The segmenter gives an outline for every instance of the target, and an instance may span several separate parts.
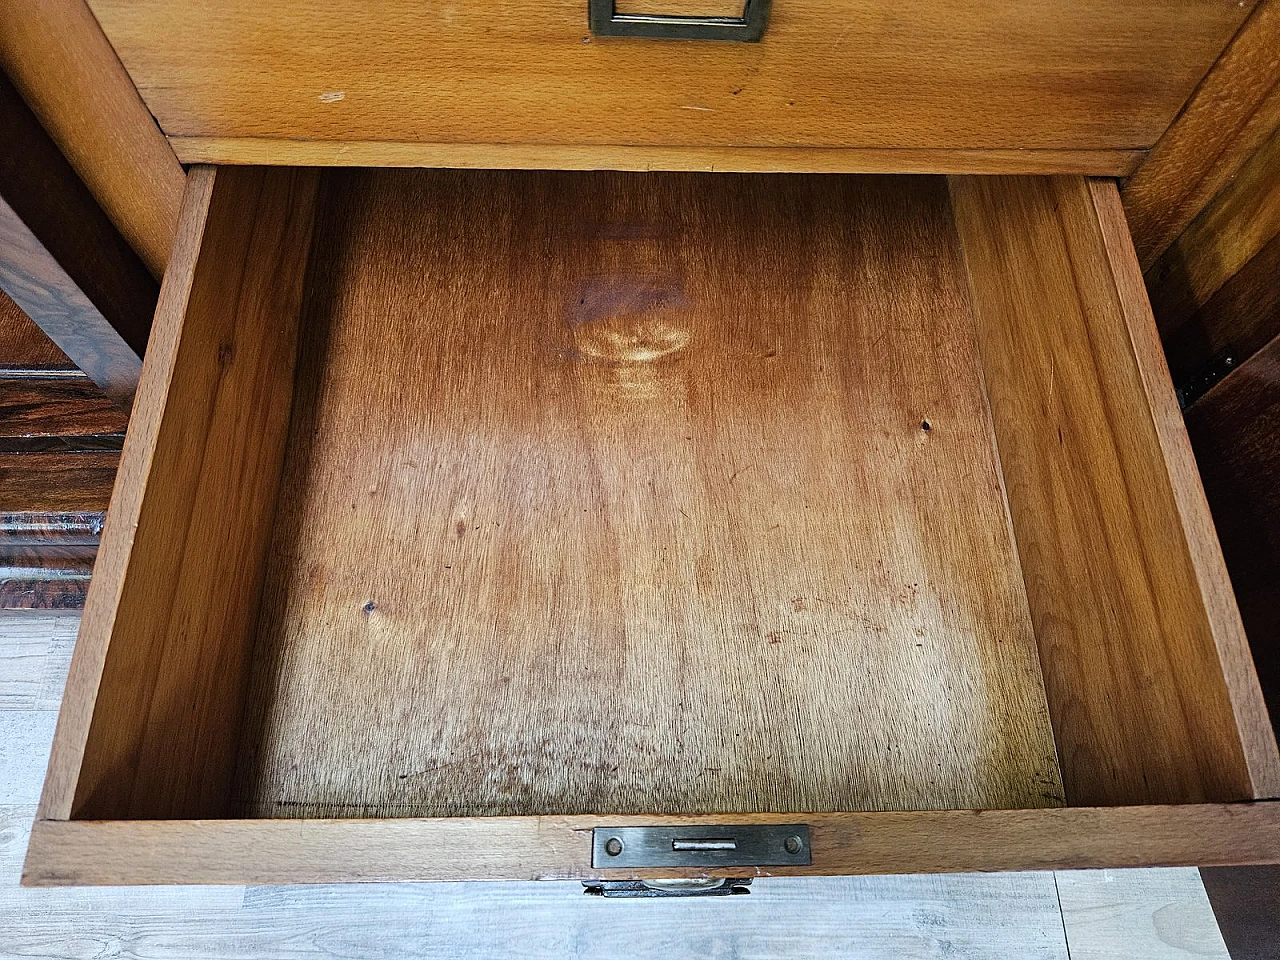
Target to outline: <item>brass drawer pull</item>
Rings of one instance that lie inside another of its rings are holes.
[[[771,0],[746,0],[742,17],[711,16],[707,17],[617,13],[614,0],[588,0],[590,31],[597,36],[640,37],[664,39],[703,40],[722,40],[746,42],[757,42],[763,37],[769,18]]]

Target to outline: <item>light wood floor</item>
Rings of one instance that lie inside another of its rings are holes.
[[[1196,870],[1184,869],[758,881],[750,897],[705,900],[607,901],[584,897],[575,883],[394,884],[279,888],[189,887],[23,890],[17,884],[77,625],[75,618],[0,617],[0,958],[84,957],[101,958],[505,957],[536,958],[764,958],[843,957],[892,960],[941,957],[992,960],[1154,960],[1228,957]]]

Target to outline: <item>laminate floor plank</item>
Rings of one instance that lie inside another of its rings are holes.
[[[1153,868],[1141,870],[1088,870],[1056,873],[1064,925],[1070,947],[1071,960],[1189,960],[1195,958],[1230,960],[1198,871],[1194,868]]]
[[[36,629],[12,630],[0,640],[0,710],[34,709],[42,690],[53,637],[58,625],[52,620],[42,618],[30,625]],[[0,622],[0,632],[6,623]]]
[[[56,713],[51,710],[0,710],[0,772],[0,805],[20,805],[37,803],[56,720]]]
[[[561,882],[502,884],[410,884],[315,892],[247,891],[242,908],[226,901],[227,888],[162,888],[139,900],[135,891],[98,891],[93,902],[71,913],[45,901],[32,907],[22,930],[6,932],[0,919],[0,957],[88,956],[141,958],[216,957],[226,960],[259,960],[264,957],[410,957],[433,958],[512,957],[545,960],[662,957],[672,960],[712,957],[757,958],[844,957],[856,960],[929,960],[947,957],[986,960],[1067,960],[1051,875],[1009,874],[982,878],[954,877],[930,883],[923,877],[772,881],[749,896],[715,900],[609,901],[584,896],[579,885]],[[172,897],[177,889],[189,893],[185,905]]]

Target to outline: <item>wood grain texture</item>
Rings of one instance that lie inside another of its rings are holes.
[[[42,807],[49,815],[152,816],[220,811],[228,794],[245,672],[292,391],[296,328],[316,177],[306,171],[196,169],[192,174],[179,235],[157,312],[157,328],[131,423],[68,687],[67,708],[61,715]]]
[[[0,290],[0,376],[10,370],[56,370],[75,369],[67,357],[13,301],[7,294]]]
[[[124,433],[76,435],[41,435],[11,438],[0,437],[0,453],[9,454],[73,454],[96,454],[105,453],[118,454],[123,447]]]
[[[10,723],[17,712],[40,712],[56,714],[61,700],[67,666],[77,627],[77,621],[59,617],[33,616],[0,619],[0,707],[0,723]],[[34,802],[38,797],[54,725],[49,722],[47,740],[31,745],[32,758],[38,761],[38,765],[23,765],[20,772],[11,774],[11,786],[24,798],[18,802],[32,804],[31,813],[34,817]],[[11,846],[13,832],[0,828],[0,863],[7,865],[15,862]],[[9,726],[0,737],[7,740],[13,730]],[[7,825],[8,818],[0,813]]]
[[[119,457],[118,448],[114,451],[45,452],[37,450],[0,449],[0,610],[79,610],[83,605]],[[75,442],[62,445],[75,449]]]
[[[1169,375],[1116,185],[1110,181],[1089,180],[1091,197],[1128,333],[1143,393],[1170,482],[1177,524],[1186,538],[1190,561],[1219,657],[1219,665],[1228,690],[1238,734],[1253,785],[1255,797],[1280,797],[1280,756],[1241,619],[1190,442]]]
[[[741,17],[744,11],[744,3],[739,0],[615,0],[614,8],[617,12],[639,14],[706,17],[710,16]]]
[[[1156,319],[1162,331],[1183,322],[1280,232],[1280,128],[1261,144],[1228,185],[1213,198],[1145,274]]]
[[[85,377],[7,377],[0,370],[0,439],[15,440],[19,439],[103,435],[124,435],[128,422],[128,414]],[[0,447],[3,452],[13,452],[16,448],[12,444]]]
[[[162,276],[174,238],[185,174],[84,0],[0,0],[0,64],[112,222],[157,280]]]
[[[128,415],[77,370],[0,370],[0,610],[75,611],[83,606]],[[52,345],[24,314],[20,332],[38,337],[33,346],[47,354]],[[31,352],[19,339],[15,353]]]
[[[343,166],[441,167],[446,168],[741,172],[886,173],[1078,173],[1102,176],[1124,176],[1135,171],[1145,153],[1135,149],[1098,150],[917,148],[846,148],[778,146],[702,146],[450,143],[381,141],[329,141],[256,138],[174,137],[169,140],[183,163]]]
[[[16,452],[0,451],[0,610],[49,610],[59,612],[78,611],[83,605],[119,456],[119,452]]]
[[[375,6],[291,0],[266,7],[250,0],[195,7],[172,0],[90,0],[94,12],[165,133],[173,137],[256,138],[303,141],[694,146],[891,147],[946,149],[1140,149],[1153,145],[1251,10],[1250,0],[1079,0],[1073,3],[966,0],[903,7],[888,0],[816,0],[775,6],[764,42],[757,44],[668,42],[589,37],[583,0],[504,0],[464,12],[402,0]]]
[[[310,240],[315,174],[275,170],[196,170],[61,718],[27,871],[30,883],[237,882],[588,876],[591,826],[705,809],[704,822],[805,819],[815,830],[815,874],[1280,861],[1280,807],[1269,803],[1025,810],[826,813],[806,801],[962,804],[1055,804],[1056,765],[1033,644],[1038,641],[1068,787],[1114,805],[1132,799],[1246,798],[1272,790],[1276,754],[1203,501],[1114,187],[1077,178],[952,180],[921,179],[332,170]],[[555,809],[536,817],[317,821],[307,814],[410,813]],[[295,392],[291,342],[311,246]],[[243,729],[239,702],[256,629],[256,674]],[[257,803],[280,820],[163,819],[253,813]],[[747,793],[752,806],[726,807],[727,784]],[[230,765],[237,746],[246,752],[234,798]]]
[[[1280,724],[1280,494],[1276,480],[1280,473],[1280,337],[1248,360],[1186,411],[1187,429],[1196,454],[1253,655],[1274,724]]]
[[[1232,42],[1196,90],[1178,118],[1161,137],[1139,169],[1124,183],[1122,195],[1139,261],[1147,270],[1197,215],[1228,184],[1266,138],[1280,125],[1280,0],[1261,0]]]
[[[952,192],[972,288],[987,387],[1069,802],[1076,804],[1178,802],[1243,799],[1280,793],[1280,761],[1164,363],[1114,187],[1077,178],[952,178]]]
[[[1208,204],[1145,274],[1156,320],[1169,354],[1171,368],[1186,376],[1205,364],[1222,349],[1233,349],[1241,362],[1280,331],[1280,287],[1275,270],[1280,256],[1280,126],[1274,134],[1264,142],[1229,184]],[[1232,279],[1248,270],[1238,281]]]
[[[69,546],[18,546],[0,543],[0,611],[9,612],[76,615],[83,607],[91,577],[96,546],[75,545]]]
[[[136,383],[158,286],[10,84],[0,74],[0,133],[7,146],[0,154],[0,287],[70,359],[113,397],[127,403]]]
[[[120,456],[118,452],[105,451],[97,453],[75,452],[36,452],[0,453],[0,513],[64,513],[97,512],[104,510],[108,502]]]
[[[18,889],[15,870],[0,899],[18,920],[0,940],[9,953],[28,957],[59,956],[69,944],[106,951],[120,960],[195,960],[208,957],[240,960],[287,955],[308,960],[340,960],[353,956],[400,957],[416,960],[480,960],[517,956],[525,960],[621,960],[637,956],[661,956],[670,960],[702,960],[709,955],[745,960],[804,960],[833,955],[845,960],[924,960],[954,954],[970,960],[1068,960],[1052,874],[834,878],[781,878],[754,882],[751,895],[728,903],[690,897],[626,904],[584,896],[577,882],[531,882],[315,885],[299,887],[143,887],[107,889]]]
[[[1000,487],[943,180],[745,176],[332,171],[317,240],[293,423],[244,737],[240,810],[274,817],[1042,806],[1062,799],[1028,614]]]
[[[794,814],[686,817],[544,817],[359,820],[35,821],[22,880],[31,886],[175,883],[328,883],[391,880],[632,878],[741,875],[742,869],[607,870],[591,867],[591,832],[594,826],[660,824],[795,822]],[[1255,803],[1021,810],[816,813],[803,815],[811,830],[812,866],[756,867],[753,876],[898,874],[1146,866],[1256,864],[1280,861],[1280,803]]]
[[[127,408],[131,400],[141,368],[141,354],[124,339],[117,328],[64,270],[63,263],[27,226],[13,208],[0,195],[0,284],[28,315],[32,316],[55,344],[108,395]]]

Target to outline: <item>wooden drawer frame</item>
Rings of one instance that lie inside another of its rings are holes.
[[[1176,647],[1164,648],[1161,630],[1143,630],[1141,605],[1110,611],[1113,629],[1086,636],[1134,658],[1158,658],[1155,683],[1190,720],[1165,743],[1182,778],[1102,785],[1064,765],[1069,792],[1096,805],[1024,810],[297,820],[218,819],[203,806],[206,791],[234,761],[240,701],[212,682],[163,744],[149,743],[139,705],[191,693],[156,675],[166,632],[180,623],[185,643],[179,668],[190,683],[217,667],[236,686],[250,666],[258,594],[288,425],[293,353],[318,179],[310,170],[196,167],[192,172],[74,659],[24,875],[24,884],[273,883],[430,879],[631,878],[682,875],[741,875],[745,869],[610,870],[591,867],[591,829],[603,825],[806,822],[812,830],[813,866],[750,868],[754,875],[839,874],[1280,862],[1280,802],[1280,760],[1169,379],[1114,184],[1080,178],[954,178],[950,188],[971,288],[1022,561],[1052,575],[1027,579],[1033,609],[1047,625],[1070,599],[1061,575],[1074,568],[1128,582],[1117,555],[1136,557],[1150,609],[1175,618]],[[1107,496],[1092,470],[1088,440],[1047,438],[1026,417],[1056,389],[1045,373],[1071,372],[1084,398],[1067,415],[1104,410],[1095,424],[1122,461],[1125,487],[1099,509],[1124,518],[1132,540],[1119,548],[1056,540],[1036,477],[1059,470],[1094,495]],[[1115,751],[1138,759],[1167,719],[1078,641],[1044,677],[1051,705],[1090,687],[1118,681],[1130,699],[1085,696],[1078,722],[1131,734]],[[1008,335],[1041,316],[1040,307],[1069,299],[1087,337],[1069,342]],[[196,514],[240,514],[240,542],[186,547],[172,530],[200,533]],[[130,817],[130,803],[196,815]],[[1054,644],[1041,635],[1041,658],[1052,661]]]
[[[771,876],[939,873],[1196,865],[1244,865],[1276,862],[1280,843],[1280,803],[1255,803],[1058,809],[1026,811],[865,813],[680,818],[664,817],[548,817],[376,820],[262,820],[89,822],[41,819],[35,823],[23,881],[27,885],[198,884],[290,884],[423,880],[640,879],[680,876]],[[812,866],[784,867],[614,870],[591,867],[592,830],[597,826],[739,823],[806,821],[811,827]]]

